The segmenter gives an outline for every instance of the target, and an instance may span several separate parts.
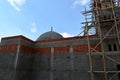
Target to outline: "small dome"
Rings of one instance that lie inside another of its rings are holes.
[[[44,40],[57,39],[63,38],[64,37],[60,34],[51,30],[51,31],[44,33],[39,37],[38,37],[37,41]]]

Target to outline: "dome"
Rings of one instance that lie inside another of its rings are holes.
[[[64,37],[60,34],[51,30],[51,31],[44,33],[39,37],[38,37],[37,41],[44,40],[57,39],[63,38]]]

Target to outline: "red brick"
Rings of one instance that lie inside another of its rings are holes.
[[[51,52],[51,48],[36,48],[35,50],[34,48],[35,53],[39,53],[43,54],[46,53],[50,54]]]
[[[62,53],[60,52],[69,53],[69,47],[67,46],[65,47],[55,47],[54,51],[56,52],[54,53],[60,53],[58,52]]]
[[[21,51],[27,53],[34,53],[34,48],[29,47],[24,45],[21,46]]]
[[[76,52],[88,52],[88,45],[87,44],[85,45],[75,45],[73,48],[75,53]],[[92,47],[93,48],[97,45],[95,44],[91,44],[90,47],[91,49],[89,49],[93,52],[97,52],[95,51],[101,52],[101,46],[100,45],[95,48],[95,50],[92,50]]]
[[[8,45],[0,46],[0,53],[8,52],[13,51],[17,51],[18,45],[16,44],[11,44],[13,45]]]
[[[88,52],[88,48],[87,45],[77,45],[73,46],[74,53],[75,52]]]

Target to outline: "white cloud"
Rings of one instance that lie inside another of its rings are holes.
[[[62,33],[60,33],[62,36],[66,38],[67,37],[73,37],[75,35],[69,34],[66,32]]]
[[[31,32],[36,33],[34,32],[38,32],[37,31],[36,23],[34,21],[31,25]]]
[[[17,11],[18,11],[22,10],[20,8],[24,3],[25,5],[26,0],[8,0],[8,1],[12,7],[13,6]]]
[[[83,5],[83,6],[87,4],[87,2],[88,4],[90,0],[75,0],[73,3],[73,7],[75,7],[79,5]]]

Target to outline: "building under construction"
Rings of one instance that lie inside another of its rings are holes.
[[[120,80],[120,0],[92,0],[90,6],[89,10],[85,9],[86,10],[82,12],[85,17],[85,22],[82,23],[85,24],[84,29],[84,35],[82,36],[71,37],[67,38],[63,38],[59,33],[55,32],[51,29],[51,31],[44,33],[38,37],[37,41],[33,41],[23,36],[19,35],[20,36],[15,36],[2,38],[0,45],[0,80]]]

